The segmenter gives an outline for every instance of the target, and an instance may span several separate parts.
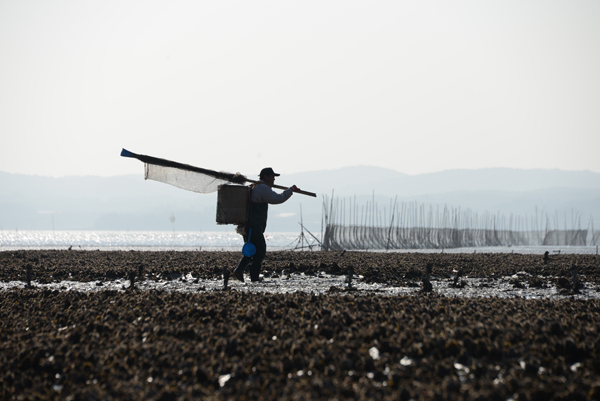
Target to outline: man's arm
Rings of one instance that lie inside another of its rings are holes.
[[[292,196],[293,192],[293,188],[289,188],[279,194],[274,191],[267,185],[263,183],[259,183],[253,187],[251,195],[250,201],[257,203],[261,203],[278,204],[282,203],[286,201]]]

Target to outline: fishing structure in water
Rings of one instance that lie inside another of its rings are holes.
[[[355,199],[332,197],[324,196],[322,220],[322,246],[324,250],[370,250],[417,249],[444,249],[469,247],[518,246],[591,246],[600,244],[600,231],[595,231],[591,217],[586,229],[581,228],[581,217],[578,213],[571,216],[571,226],[567,228],[567,218],[561,221],[557,213],[551,217],[548,213],[536,211],[535,216],[504,215],[500,213],[485,212],[481,214],[472,210],[413,202],[398,202],[397,198],[389,207],[380,208],[374,200],[358,206]]]

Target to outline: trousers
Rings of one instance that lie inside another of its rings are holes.
[[[258,281],[261,268],[262,262],[266,254],[266,243],[264,235],[261,231],[252,229],[251,238],[248,240],[248,234],[244,234],[244,242],[251,242],[256,248],[256,252],[253,256],[249,257],[244,256],[234,271],[244,273],[247,267],[249,270],[251,281]]]

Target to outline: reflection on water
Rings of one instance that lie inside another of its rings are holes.
[[[231,232],[201,232],[123,231],[0,231],[0,251],[17,250],[60,249],[107,250],[164,251],[168,250],[185,251],[193,250],[212,251],[225,251],[240,250],[243,245],[242,237],[232,230]],[[392,250],[388,252],[449,253],[504,253],[543,254],[547,251],[551,254],[598,254],[598,246],[514,246],[512,247],[490,247],[439,249],[412,249]],[[265,236],[269,250],[282,250],[297,249],[301,245],[307,246],[306,242],[299,242],[300,234],[291,232],[267,232]],[[382,252],[382,250],[370,250],[376,252]],[[313,239],[310,244],[317,244]],[[318,246],[312,249],[318,250]]]
[[[23,249],[27,250],[42,249],[68,249],[68,248],[88,250],[145,250],[152,251],[175,250],[229,250],[241,248],[243,244],[243,238],[232,230],[231,232],[175,232],[153,231],[15,231],[0,231],[0,250],[14,250]],[[298,241],[299,233],[265,233],[267,244],[273,249],[293,249]]]
[[[367,284],[360,281],[361,276],[353,282],[350,290],[345,277],[322,273],[317,276],[308,276],[302,273],[273,278],[263,277],[263,281],[255,283],[232,280],[228,281],[228,290],[278,294],[300,292],[319,294],[388,295],[415,295],[420,292],[420,287],[393,287],[382,284]],[[450,297],[478,298],[485,297],[540,299],[555,299],[568,298],[585,299],[600,298],[600,288],[587,282],[578,295],[561,295],[550,279],[540,288],[527,288],[526,283],[520,289],[509,283],[527,274],[521,272],[520,275],[495,279],[469,278],[460,279],[467,284],[462,288],[452,288],[453,279],[432,278],[433,292],[442,295]],[[216,291],[223,291],[223,280],[198,280],[190,274],[172,280],[147,280],[135,282],[136,290],[157,290],[181,292]],[[41,284],[31,282],[34,288],[64,291],[79,291],[83,292],[108,290],[127,291],[130,285],[129,280],[120,279],[101,282],[97,281],[87,282],[63,281],[59,283]],[[0,282],[0,291],[18,288],[25,288],[25,283],[20,281]]]

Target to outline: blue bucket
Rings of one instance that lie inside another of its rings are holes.
[[[253,256],[256,252],[256,247],[250,242],[251,236],[251,232],[252,230],[250,228],[248,238],[248,242],[247,242],[243,245],[242,252],[244,256],[249,257]]]

